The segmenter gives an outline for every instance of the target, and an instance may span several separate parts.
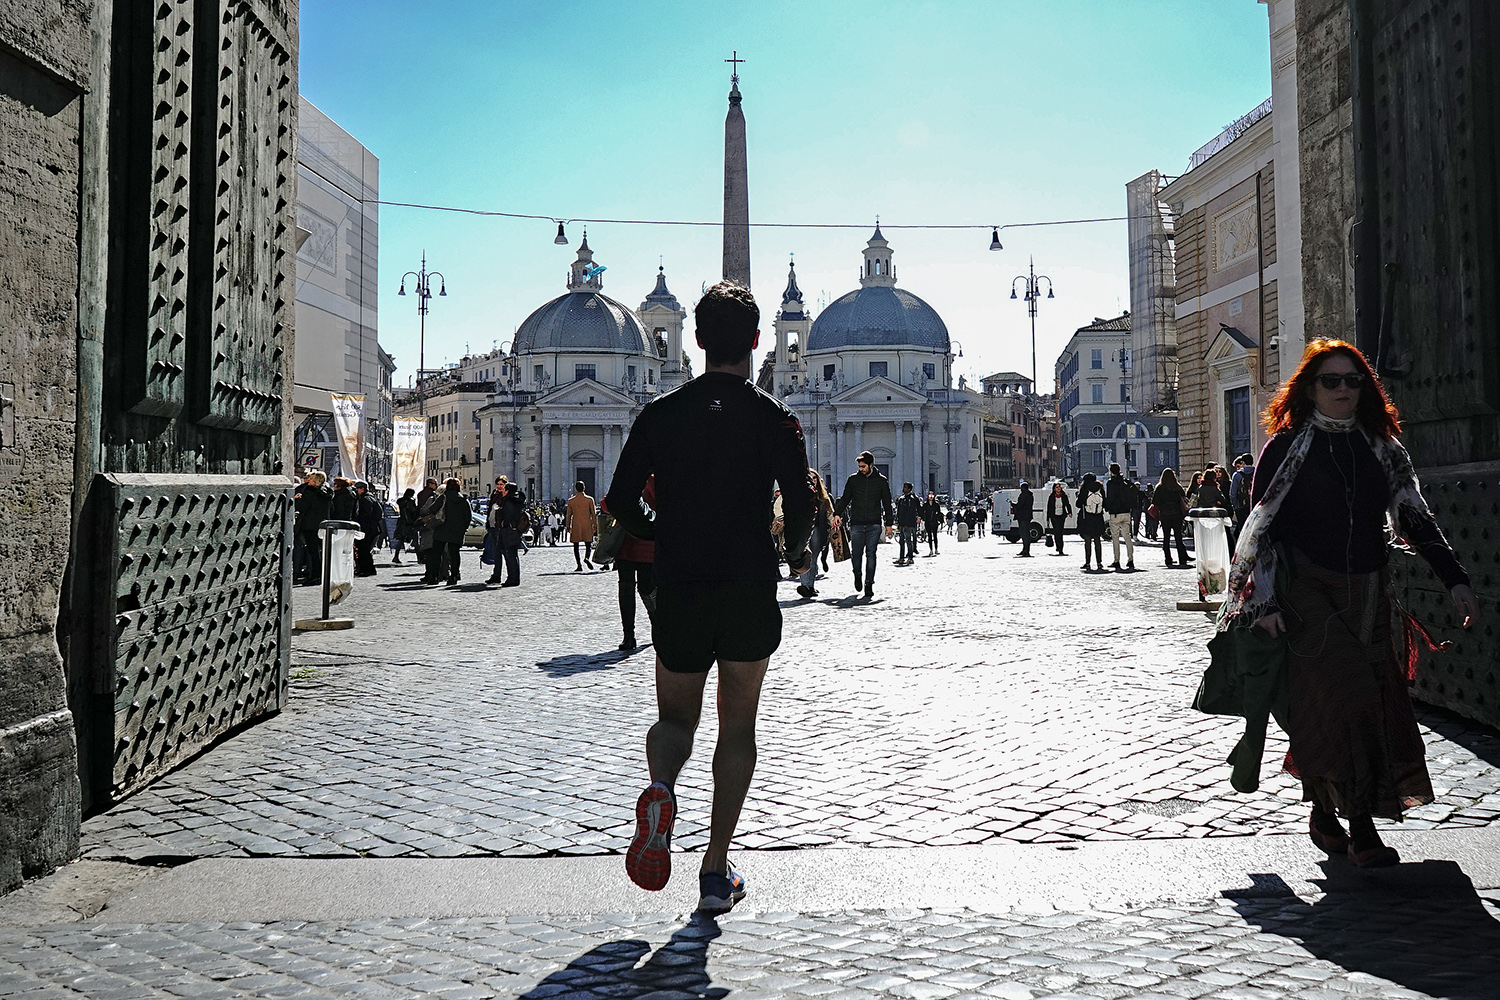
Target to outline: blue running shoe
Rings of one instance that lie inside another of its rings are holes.
[[[746,894],[746,880],[730,867],[725,873],[700,872],[700,898],[697,909],[712,916],[730,911]]]

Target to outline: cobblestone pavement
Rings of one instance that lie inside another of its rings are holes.
[[[1294,831],[1307,822],[1294,782],[1278,770],[1285,740],[1272,734],[1260,793],[1234,794],[1223,759],[1237,738],[1236,719],[1203,716],[1190,709],[1211,627],[1204,616],[1174,610],[1193,591],[1193,574],[1164,570],[1156,553],[1143,551],[1138,574],[1083,575],[1073,556],[1015,560],[1015,546],[985,537],[962,545],[945,537],[943,554],[904,570],[882,564],[872,604],[856,603],[845,566],[820,583],[821,599],[804,604],[784,585],[785,642],[773,661],[763,705],[759,770],[740,828],[740,849],[1224,836]],[[621,655],[613,573],[573,573],[571,557],[559,547],[528,553],[520,589],[421,588],[412,569],[386,570],[347,602],[355,630],[298,636],[289,706],[83,826],[85,857],[133,859],[222,855],[525,855],[621,852],[629,840],[633,800],[644,780],[643,737],[653,715],[651,651]],[[1500,738],[1444,714],[1421,712],[1438,802],[1409,814],[1406,828],[1491,824],[1500,813]],[[677,842],[691,850],[705,841],[713,720],[705,716],[697,755],[683,775]],[[316,595],[298,591],[299,612],[309,613]],[[473,552],[466,580],[482,577]]]
[[[973,998],[1084,1000],[1196,998],[1227,1000],[1443,997],[1493,1000],[1500,977],[1500,935],[1496,903],[1477,897],[1398,901],[1377,892],[1338,896],[1219,899],[1198,905],[1084,912],[873,911],[732,915],[719,919],[639,915],[488,919],[386,919],[328,923],[71,924],[26,931],[0,930],[0,996],[31,999],[126,1000],[172,996],[225,1000],[241,997],[354,998],[612,998],[769,1000],[775,998],[958,1000]]]

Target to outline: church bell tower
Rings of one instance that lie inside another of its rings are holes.
[[[797,284],[794,263],[789,268],[788,282],[774,324],[776,341],[773,383],[779,396],[799,390],[806,385],[807,377],[806,363],[803,354],[812,323],[812,318],[806,309],[802,294]]]

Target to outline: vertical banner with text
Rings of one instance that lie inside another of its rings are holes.
[[[426,419],[421,417],[395,417],[393,424],[393,448],[389,500],[393,503],[401,497],[408,488],[420,490],[423,485],[423,473],[426,463],[425,447],[426,439]]]
[[[339,443],[343,476],[352,480],[362,480],[364,476],[364,398],[363,394],[330,394],[333,415]]]

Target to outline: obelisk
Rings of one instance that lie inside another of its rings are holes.
[[[746,131],[738,82],[737,66],[741,61],[735,52],[730,62],[733,66],[729,96],[729,107],[725,122],[725,152],[722,278],[746,288],[750,288],[750,263]]]

